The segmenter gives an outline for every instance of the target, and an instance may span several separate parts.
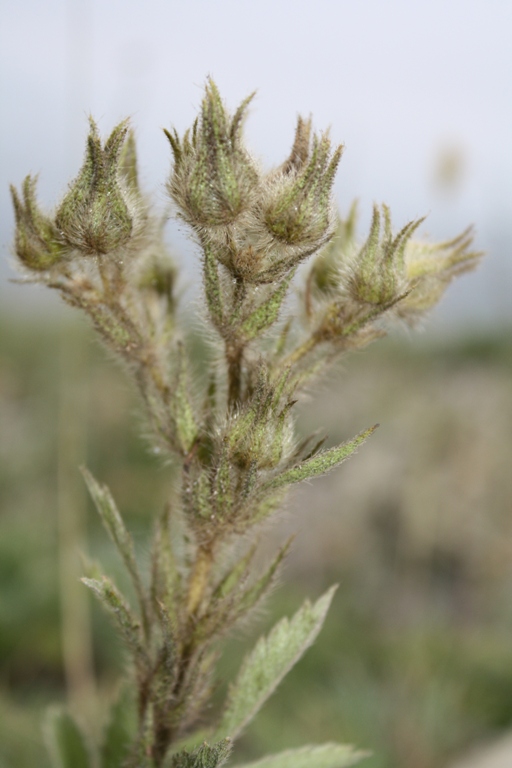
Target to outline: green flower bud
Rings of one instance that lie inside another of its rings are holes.
[[[268,370],[262,365],[258,372],[254,395],[250,405],[243,408],[233,416],[226,440],[231,462],[240,468],[247,469],[252,466],[258,469],[271,469],[277,466],[291,444],[292,434],[290,410],[294,404],[288,384],[288,372],[285,372],[277,382],[272,382]]]
[[[22,188],[23,202],[19,197],[15,188],[10,186],[14,209],[16,225],[15,242],[15,251],[19,259],[27,268],[38,271],[48,270],[62,259],[65,253],[65,249],[59,238],[57,229],[52,221],[38,210],[35,195],[36,183],[37,179],[27,175]]]
[[[242,137],[243,118],[252,95],[244,100],[232,118],[226,111],[217,88],[213,81],[209,79],[202,105],[200,119],[195,122],[191,132],[187,131],[181,141],[176,132],[164,131],[171,144],[174,157],[174,167],[168,186],[169,194],[178,206],[185,220],[193,226],[210,227],[225,225],[233,222],[250,203],[258,180],[258,173],[243,144]]]
[[[320,137],[314,136],[310,143],[310,124],[299,118],[294,145],[290,157],[270,180],[268,196],[270,201],[265,201],[264,221],[269,232],[277,239],[287,244],[319,247],[331,236],[334,219],[331,192],[335,175],[342,153],[342,146],[337,147],[331,155],[331,143],[326,133]]]
[[[412,283],[408,278],[405,267],[404,253],[407,242],[424,219],[409,222],[394,238],[392,234],[390,214],[387,206],[383,205],[384,225],[384,232],[381,238],[381,217],[378,207],[374,206],[372,222],[368,239],[355,259],[348,282],[349,293],[359,303],[372,305],[383,309],[391,306],[404,297],[412,287]]]
[[[472,229],[467,229],[457,237],[449,241],[437,243],[431,243],[416,241],[408,241],[405,251],[405,268],[408,279],[412,282],[413,288],[399,304],[397,310],[400,317],[411,322],[435,305],[439,301],[452,279],[459,275],[472,270],[476,267],[483,253],[470,249],[473,239]]]
[[[66,242],[86,254],[105,254],[125,245],[131,238],[133,231],[133,216],[130,210],[127,190],[119,182],[126,182],[126,165],[121,165],[121,153],[128,129],[126,121],[116,127],[103,147],[100,140],[95,123],[90,119],[91,128],[87,144],[85,161],[80,172],[58,210],[56,217],[56,224]]]

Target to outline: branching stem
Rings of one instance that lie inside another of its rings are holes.
[[[244,352],[244,345],[238,341],[238,343],[226,344],[226,358],[228,369],[228,406],[233,407],[241,400],[242,392],[242,367]]]

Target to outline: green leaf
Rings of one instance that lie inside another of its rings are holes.
[[[297,749],[287,750],[277,754],[269,756],[257,761],[238,765],[233,768],[346,768],[355,764],[370,754],[366,752],[356,751],[350,746],[331,743],[318,746],[307,746]]]
[[[244,579],[248,572],[249,566],[252,561],[258,545],[258,541],[249,548],[249,549],[227,572],[220,581],[213,592],[213,598],[223,598],[230,594],[237,585]]]
[[[279,312],[287,291],[290,282],[296,270],[292,270],[292,272],[285,278],[274,292],[244,320],[240,329],[244,338],[248,341],[252,340],[270,327],[278,318]]]
[[[108,577],[103,576],[101,580],[91,579],[83,577],[81,581],[92,590],[102,604],[113,616],[117,626],[128,646],[134,655],[136,662],[147,667],[149,663],[146,653],[141,643],[140,623],[123,597]]]
[[[104,740],[101,750],[101,768],[120,768],[128,755],[132,741],[132,734],[136,733],[137,727],[132,697],[126,687],[122,692],[111,708],[109,722],[105,730]]]
[[[187,751],[182,751],[176,754],[172,755],[171,759],[165,764],[171,768],[220,768],[228,759],[232,749],[232,739],[226,738],[211,746],[205,742],[191,753]]]
[[[255,715],[290,670],[314,641],[321,628],[336,588],[332,587],[313,605],[307,600],[291,620],[284,618],[273,628],[268,636],[260,638],[253,649],[244,661],[236,680],[230,688],[224,713],[214,738],[219,739],[226,734],[235,739]]]
[[[241,614],[251,609],[267,592],[272,585],[277,571],[281,563],[287,554],[294,538],[292,535],[278,551],[263,575],[252,584],[241,594],[237,608],[237,612]]]
[[[299,482],[324,474],[333,468],[339,465],[346,459],[374,432],[378,425],[376,425],[355,436],[352,440],[317,454],[310,458],[278,475],[263,486],[263,490],[272,489]]]
[[[154,607],[163,603],[172,621],[176,620],[181,594],[181,578],[176,558],[176,553],[172,542],[180,542],[182,545],[184,532],[177,529],[175,517],[173,523],[171,532],[171,510],[167,505],[158,519],[150,558],[151,566],[151,596]]]
[[[48,711],[44,728],[47,746],[50,755],[53,768],[91,768],[91,760],[84,737],[73,718],[67,712],[60,709],[55,708]]]
[[[81,470],[90,494],[107,531],[119,552],[132,579],[146,626],[148,625],[147,606],[147,601],[140,574],[136,561],[132,537],[127,530],[113,498],[107,486],[101,486],[86,468],[82,466]]]

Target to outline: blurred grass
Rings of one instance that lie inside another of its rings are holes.
[[[306,594],[314,598],[332,581],[341,583],[323,634],[256,720],[240,746],[248,757],[310,741],[342,740],[375,750],[367,768],[439,768],[467,744],[512,725],[512,334],[447,342],[389,340],[352,357],[301,408],[301,430],[328,426],[330,443],[341,440],[379,420],[381,427],[368,444],[340,470],[295,493],[272,539],[299,528],[297,542],[282,582],[261,620],[232,641],[222,661],[224,671],[234,672],[250,639],[284,613],[291,614]],[[148,560],[148,528],[152,514],[162,505],[172,482],[172,470],[148,449],[136,399],[122,370],[93,342],[89,329],[62,316],[46,324],[0,316],[0,766],[4,768],[47,767],[41,736],[41,718],[46,705],[66,698],[60,623],[58,563],[58,516],[59,407],[63,389],[76,393],[87,464],[100,480],[109,484],[133,531],[144,563]],[[101,693],[113,690],[123,661],[107,619],[93,605],[94,663]],[[107,571],[122,580],[121,569],[89,504],[82,550],[103,563]],[[64,368],[59,363],[62,343],[74,349],[77,366]],[[196,342],[198,368],[205,349]],[[76,478],[79,470],[70,465],[67,470]]]

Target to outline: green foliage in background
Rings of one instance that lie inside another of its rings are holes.
[[[294,432],[295,406],[306,389],[342,354],[384,336],[391,321],[411,323],[437,302],[452,278],[476,266],[479,254],[470,250],[470,233],[434,246],[412,239],[422,220],[412,221],[394,234],[388,207],[375,208],[367,241],[358,247],[354,233],[355,208],[346,221],[335,213],[330,193],[343,148],[333,147],[327,134],[314,134],[310,120],[299,119],[291,154],[279,168],[264,173],[243,143],[243,122],[249,98],[230,116],[213,81],[208,81],[199,118],[183,136],[166,130],[174,160],[167,188],[177,216],[187,223],[199,248],[203,272],[205,331],[216,348],[206,380],[196,380],[175,286],[176,270],[165,250],[162,222],[139,187],[134,142],[126,122],[119,124],[103,144],[92,119],[84,164],[53,217],[39,212],[35,197],[35,179],[27,177],[20,193],[12,189],[16,221],[15,251],[29,278],[47,285],[88,316],[105,344],[122,360],[141,394],[151,429],[150,442],[174,467],[175,480],[163,512],[153,516],[149,573],[142,571],[133,538],[110,491],[85,468],[83,474],[100,517],[126,569],[130,583],[120,586],[92,562],[82,580],[110,615],[130,658],[126,704],[115,704],[108,729],[91,747],[68,712],[53,712],[47,723],[47,740],[54,767],[91,766],[130,768],[216,768],[228,761],[234,741],[317,637],[333,595],[332,588],[313,604],[307,600],[291,620],[283,619],[247,653],[221,704],[210,706],[221,643],[255,610],[272,587],[289,542],[279,547],[261,573],[251,543],[265,521],[282,507],[288,486],[326,473],[346,460],[374,431],[374,426],[329,449],[315,432],[298,442]],[[342,768],[362,757],[350,748],[330,743],[266,757],[259,765],[284,768],[291,764]],[[289,291],[299,267],[314,255],[293,307]],[[124,726],[124,706],[136,716],[131,732]]]
[[[297,748],[306,740],[321,743],[335,736],[373,751],[363,765],[374,768],[437,768],[468,744],[512,725],[512,675],[510,585],[512,578],[507,546],[512,535],[510,515],[512,443],[512,336],[504,335],[439,343],[388,340],[353,358],[317,401],[302,404],[298,435],[304,436],[314,424],[330,424],[330,442],[336,440],[343,425],[352,430],[366,416],[382,418],[380,434],[350,468],[294,496],[289,517],[281,520],[276,537],[286,540],[290,528],[300,529],[282,584],[261,618],[265,635],[282,614],[292,615],[300,606],[303,593],[321,594],[335,578],[341,582],[326,627],[312,648],[268,702],[238,744],[239,759],[256,760],[262,753]],[[61,390],[75,392],[74,424],[87,423],[87,464],[111,486],[144,564],[151,509],[163,504],[169,483],[167,466],[140,439],[136,402],[120,371],[91,341],[88,331],[64,313],[45,319],[5,315],[0,318],[0,586],[0,765],[4,768],[48,768],[40,725],[46,705],[64,698],[57,590],[56,482],[58,447],[56,426]],[[95,668],[104,705],[92,716],[107,724],[107,704],[113,700],[123,665],[106,617],[93,610]],[[107,572],[123,585],[121,566],[90,503],[87,516],[88,552],[101,559]],[[233,679],[251,643],[248,630],[231,641],[221,660],[220,679]],[[457,502],[463,509],[464,530],[455,519],[447,530],[435,516],[449,505],[455,518]],[[77,352],[73,368],[58,371],[61,342]],[[69,456],[69,473],[80,489],[79,460]],[[130,711],[115,721],[131,732]],[[469,484],[460,471],[476,464]],[[205,351],[196,341],[194,359],[202,359]],[[73,551],[76,557],[86,546],[82,539]],[[78,707],[78,714],[91,726],[91,718]],[[85,386],[85,408],[78,407]],[[401,525],[393,522],[401,507]],[[309,525],[314,502],[315,526]]]

